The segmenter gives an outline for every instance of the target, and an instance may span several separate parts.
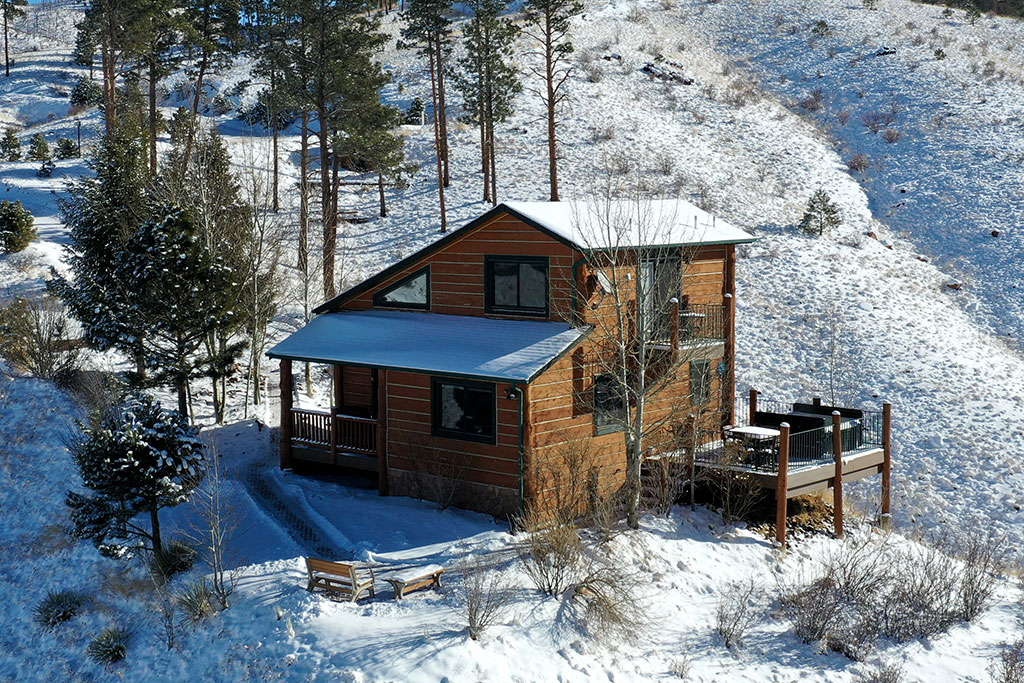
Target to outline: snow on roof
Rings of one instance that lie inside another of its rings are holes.
[[[583,249],[599,249],[673,245],[686,246],[701,244],[741,243],[754,241],[754,237],[729,223],[713,216],[688,202],[679,199],[634,201],[628,200],[560,202],[504,202],[507,208],[530,219]]]
[[[413,312],[368,310],[322,314],[272,348],[267,355],[277,358],[387,368],[515,382],[529,382],[551,362],[559,357],[587,332],[559,322],[500,320],[476,317]]]

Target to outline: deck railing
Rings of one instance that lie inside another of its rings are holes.
[[[690,305],[680,310],[680,342],[725,339],[726,306],[719,305]]]
[[[340,452],[350,452],[373,455],[377,454],[377,421],[372,419],[341,415],[333,415],[326,412],[301,409],[291,409],[291,429],[292,441],[299,445],[326,450],[334,449]]]

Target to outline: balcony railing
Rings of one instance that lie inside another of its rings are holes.
[[[678,319],[675,318],[674,310],[663,317],[656,318],[651,338],[658,344],[671,344],[674,340],[679,344],[686,344],[720,340],[724,340],[726,335],[726,322],[728,313],[726,307],[721,305],[700,304],[687,306],[679,309]]]
[[[372,419],[356,417],[302,409],[291,409],[291,433],[293,444],[321,450],[373,455],[377,455],[377,421]]]

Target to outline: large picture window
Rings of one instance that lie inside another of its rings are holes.
[[[542,257],[511,256],[485,257],[485,308],[486,312],[544,316],[548,315],[548,260]]]
[[[598,435],[610,433],[623,430],[626,417],[626,409],[621,390],[612,374],[602,374],[595,376],[593,385],[594,397],[594,420],[595,430]]]
[[[373,300],[375,306],[420,309],[429,309],[430,285],[430,274],[429,266],[417,271],[389,287],[374,295]]]
[[[464,440],[495,443],[496,427],[496,409],[495,388],[493,384],[452,380],[435,379],[432,382],[432,431],[435,435]]]

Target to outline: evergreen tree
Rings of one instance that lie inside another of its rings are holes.
[[[245,274],[250,270],[249,249],[249,227],[255,210],[242,197],[240,189],[230,169],[230,157],[221,137],[213,130],[197,136],[195,150],[183,168],[183,145],[174,146],[154,191],[161,203],[188,207],[188,215],[196,227],[198,236],[204,248],[219,259],[234,275],[221,293],[227,307],[236,314],[222,325],[211,328],[203,343],[204,351],[202,372],[212,380],[215,416],[218,422],[223,422],[226,400],[226,381],[245,346],[236,336],[250,326],[244,311],[249,309],[240,303],[246,290]]]
[[[497,190],[494,127],[495,123],[504,122],[511,115],[514,98],[522,90],[513,52],[514,44],[519,32],[517,26],[510,20],[500,18],[507,7],[505,0],[472,0],[470,4],[474,14],[464,30],[465,56],[458,60],[453,79],[464,100],[464,121],[479,126],[484,190],[484,200],[497,204]]]
[[[50,160],[51,156],[49,146],[45,139],[41,133],[36,133],[31,137],[29,146],[28,159],[35,161],[45,161]]]
[[[386,181],[402,187],[415,167],[406,163],[402,138],[393,134],[392,130],[399,125],[401,114],[396,108],[384,105],[378,101],[363,108],[355,119],[346,127],[344,135],[340,137],[335,146],[339,154],[347,156],[363,165],[367,171],[377,175],[379,205],[379,216],[384,217],[388,216],[384,189]]]
[[[85,66],[89,67],[89,80],[93,80],[94,61],[97,45],[96,27],[90,21],[84,20],[75,26],[77,30],[74,50],[72,57],[73,64],[80,66]]]
[[[103,97],[103,107],[106,135],[112,134],[118,119],[118,93],[117,80],[124,67],[134,55],[139,54],[140,42],[146,35],[139,21],[143,14],[140,10],[144,7],[144,0],[91,0],[82,22],[78,26],[79,34],[86,33],[82,40],[83,44],[91,42],[99,47],[101,57]]]
[[[92,426],[82,426],[82,437],[71,445],[71,450],[85,486],[92,494],[69,491],[66,497],[75,536],[92,540],[105,555],[116,557],[128,556],[139,546],[158,553],[163,550],[159,511],[186,501],[201,479],[204,468],[203,445],[194,429],[189,426],[183,414],[165,410],[148,395],[131,397],[107,415],[96,418]],[[137,518],[141,515],[149,515],[148,529]]]
[[[22,8],[28,5],[28,0],[0,0],[0,13],[2,15],[4,26],[4,46],[5,68],[5,77],[10,77],[9,38],[9,28],[11,23],[16,19],[25,16],[26,11]]]
[[[323,234],[323,282],[325,299],[336,295],[335,276],[335,254],[337,246],[337,225],[338,155],[331,152],[331,142],[358,119],[361,113],[378,106],[380,89],[388,82],[388,77],[374,57],[375,53],[386,41],[379,31],[378,18],[363,14],[364,5],[357,0],[292,0],[285,4],[280,30],[285,33],[274,52],[279,59],[279,71],[286,80],[284,86],[296,109],[314,112],[318,124],[315,132],[319,145],[321,193],[320,199]]]
[[[33,217],[20,201],[12,202],[4,199],[0,204],[0,248],[7,253],[16,253],[24,250],[36,236]]]
[[[141,32],[133,61],[139,70],[145,70],[147,86],[146,99],[146,135],[149,153],[150,174],[155,175],[157,171],[157,155],[156,140],[161,122],[158,106],[157,90],[159,81],[171,73],[181,59],[180,41],[187,28],[182,16],[177,10],[177,3],[172,0],[139,0],[135,24]]]
[[[69,138],[62,137],[58,139],[56,153],[56,158],[59,160],[76,158],[78,154],[77,146],[75,142]]]
[[[55,168],[54,162],[50,159],[45,159],[38,170],[37,168],[36,175],[41,178],[47,178],[51,177]]]
[[[431,81],[435,151],[439,188],[441,232],[446,232],[447,226],[445,195],[444,189],[450,184],[445,77],[452,39],[451,21],[448,16],[451,11],[452,0],[420,0],[412,3],[406,13],[407,23],[402,32],[406,47],[413,47],[427,60]]]
[[[78,106],[83,107],[103,104],[103,87],[83,76],[78,82],[72,91],[70,97],[70,103],[74,106]]]
[[[141,339],[143,332],[133,313],[137,294],[130,283],[120,280],[116,271],[117,262],[128,239],[150,216],[147,193],[148,175],[140,132],[123,121],[99,145],[88,164],[96,175],[82,178],[70,185],[67,198],[59,201],[63,222],[68,226],[70,241],[66,256],[73,278],[54,277],[52,286],[82,326],[85,340],[99,350],[116,349],[135,360],[138,379],[145,376],[145,361]]]
[[[807,234],[820,236],[828,229],[837,228],[841,223],[841,219],[838,206],[832,202],[828,194],[823,189],[818,189],[813,194],[810,199],[806,210],[799,224],[800,228]]]
[[[547,127],[549,167],[550,201],[559,201],[557,161],[557,122],[561,104],[567,96],[566,84],[572,71],[567,59],[575,49],[568,37],[572,19],[583,13],[584,5],[580,0],[527,0],[524,6],[527,22],[524,33],[538,43],[538,48],[533,54],[541,59],[540,68],[531,68],[532,72],[542,80],[542,87],[530,89],[540,97],[545,106]]]
[[[186,414],[188,409],[188,383],[195,376],[205,373],[215,359],[201,352],[211,335],[224,335],[238,326],[237,281],[224,259],[207,248],[193,220],[183,210],[167,205],[159,211],[157,218],[143,224],[127,242],[117,262],[116,278],[130,285],[135,294],[134,306],[130,314],[142,330],[141,342],[147,364],[152,372],[152,382],[175,387],[179,412]]]
[[[3,138],[0,142],[0,158],[4,161],[17,161],[21,159],[21,142],[12,129],[7,128]]]

